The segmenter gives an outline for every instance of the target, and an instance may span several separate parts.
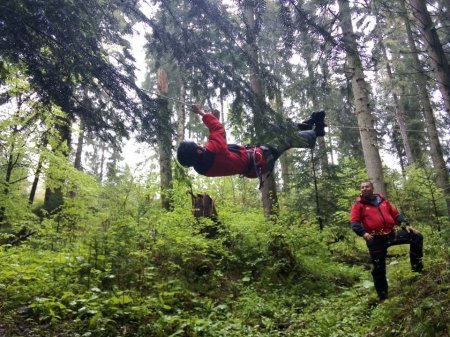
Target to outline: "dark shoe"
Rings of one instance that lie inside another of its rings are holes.
[[[418,267],[414,267],[412,268],[412,272],[419,273],[423,273],[424,271],[422,266]]]
[[[315,124],[315,128],[314,129],[316,136],[317,137],[323,137],[325,134],[325,127],[328,126],[324,123],[318,123],[320,124]]]
[[[318,123],[323,123],[324,121],[325,115],[325,111],[322,110],[322,111],[313,112],[310,117],[310,118],[302,122],[303,123],[312,125]]]
[[[320,111],[318,112],[314,112],[312,116],[314,116],[313,118],[315,121],[315,126],[314,130],[316,135],[316,137],[323,137],[325,134],[325,127],[327,126],[324,121],[325,117],[325,113],[324,111]]]
[[[299,130],[302,131],[312,130],[313,126],[313,124],[308,124],[303,122],[301,123],[297,123],[296,125]]]
[[[297,126],[301,131],[307,130],[311,130],[313,125],[319,123],[324,123],[325,113],[324,111],[316,111],[318,112],[313,112],[309,118],[301,123],[298,123]]]
[[[378,294],[379,299],[379,303],[381,303],[387,299],[388,297],[387,293],[383,293],[385,292]]]

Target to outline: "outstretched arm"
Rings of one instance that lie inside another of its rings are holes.
[[[192,112],[202,117],[203,122],[209,130],[210,133],[208,138],[208,142],[205,146],[208,150],[215,153],[227,151],[227,147],[226,136],[224,126],[220,122],[217,117],[214,113],[208,113],[203,110],[198,104],[192,104],[191,107]]]
[[[192,104],[191,107],[191,111],[196,114],[197,114],[202,117],[206,114],[205,113],[203,109],[202,109],[200,105],[196,104]]]

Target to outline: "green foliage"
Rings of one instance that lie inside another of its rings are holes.
[[[374,294],[364,242],[339,226],[328,226],[320,233],[316,224],[294,210],[282,211],[277,222],[266,221],[258,208],[238,207],[228,193],[220,195],[221,202],[217,205],[223,229],[217,239],[208,239],[201,232],[202,225],[211,225],[207,220],[196,224],[191,214],[189,197],[181,186],[175,188],[175,208],[173,212],[161,212],[158,200],[150,201],[148,192],[127,172],[115,184],[102,186],[82,174],[68,171],[69,183],[68,193],[76,186],[76,193],[66,201],[58,215],[50,217],[34,228],[39,231],[20,247],[14,247],[0,252],[0,299],[2,303],[1,321],[9,336],[19,336],[21,327],[27,326],[35,336],[53,336],[71,331],[73,335],[108,336],[278,336],[379,336],[396,331],[394,336],[422,335],[442,337],[448,322],[443,314],[450,304],[443,293],[448,290],[448,251],[444,243],[450,235],[446,232],[438,232],[427,226],[419,226],[425,237],[426,273],[415,277],[409,270],[406,247],[399,247],[387,266],[393,297],[372,309]],[[219,184],[215,181],[210,184],[211,192],[230,188],[230,181],[226,179]],[[344,218],[345,201],[335,216]],[[353,192],[349,189],[343,196],[346,201]],[[336,239],[338,227],[345,237]],[[243,197],[241,191],[235,195],[237,201]]]
[[[388,184],[392,201],[398,206],[400,210],[413,220],[432,224],[441,229],[444,220],[448,218],[445,201],[442,190],[438,188],[435,182],[435,171],[431,168],[425,166],[415,165],[411,165],[406,171],[405,179],[401,179],[393,173],[388,177],[387,181],[392,181]]]

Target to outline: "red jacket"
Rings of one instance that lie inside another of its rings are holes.
[[[357,198],[356,203],[352,206],[350,222],[353,229],[358,235],[363,235],[365,231],[370,234],[386,234],[390,233],[395,225],[399,225],[398,218],[400,214],[398,210],[381,194],[375,194],[375,198],[374,201],[369,201],[361,197]]]
[[[218,119],[214,115],[207,113],[202,118],[203,122],[209,130],[209,136],[208,141],[204,146],[206,150],[202,155],[201,159],[194,165],[194,169],[200,174],[210,177],[237,175],[243,175],[252,179],[257,176],[254,167],[254,163],[250,163],[250,157],[248,151],[255,151],[255,160],[261,172],[264,172],[265,166],[265,161],[262,149],[257,147],[247,149],[246,147],[233,144],[227,144],[225,129]]]

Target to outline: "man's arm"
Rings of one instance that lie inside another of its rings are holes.
[[[228,150],[227,147],[226,135],[224,126],[223,126],[214,114],[205,112],[203,110],[199,105],[193,104],[191,107],[192,112],[202,117],[203,122],[209,131],[208,143],[204,145],[206,149],[214,153],[224,152]]]
[[[359,205],[355,203],[352,207],[351,212],[351,217],[350,222],[352,230],[359,236],[363,237],[366,241],[369,241],[373,239],[372,235],[366,232],[361,221],[361,210]]]
[[[199,106],[201,105],[196,104],[192,104],[191,107],[192,112],[201,116],[202,118],[205,114],[205,113],[201,107]]]

